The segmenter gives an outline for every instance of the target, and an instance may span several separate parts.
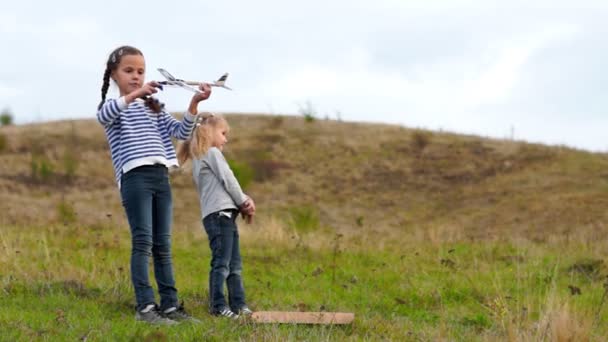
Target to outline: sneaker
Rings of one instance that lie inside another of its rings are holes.
[[[183,308],[183,301],[182,304],[176,307],[172,307],[163,311],[162,316],[171,320],[179,322],[185,321],[195,323],[201,323],[201,321],[193,317],[185,311],[184,306]]]
[[[160,313],[158,307],[154,304],[150,304],[145,308],[141,310],[136,312],[135,318],[136,320],[144,322],[155,325],[174,325],[179,323],[175,321],[164,317]]]
[[[238,312],[240,316],[251,316],[253,313],[253,311],[246,306],[244,306],[239,309],[239,310],[236,311]]]
[[[239,316],[232,311],[228,308],[227,307],[217,311],[213,312],[211,315],[224,317],[232,319],[238,319]]]

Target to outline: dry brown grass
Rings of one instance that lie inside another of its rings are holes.
[[[407,232],[411,238],[431,240],[437,243],[448,241],[508,238],[551,239],[591,239],[606,235],[608,176],[608,160],[605,156],[571,149],[408,129],[402,127],[318,120],[307,124],[302,117],[281,117],[262,115],[226,115],[232,129],[226,153],[228,157],[250,165],[257,174],[248,191],[256,201],[259,209],[259,218],[251,229],[280,240],[287,239],[291,233],[281,231],[277,227],[286,225],[289,219],[285,214],[292,208],[311,206],[319,213],[320,229],[331,234],[344,233],[345,240],[354,239],[362,232],[383,232],[388,240]],[[0,128],[6,139],[6,146],[0,153],[0,224],[39,225],[61,222],[56,205],[62,200],[75,209],[78,223],[85,227],[111,221],[115,224],[126,225],[113,175],[107,144],[102,128],[95,120],[79,120]],[[189,170],[172,174],[176,229],[197,231],[201,226],[197,200]],[[32,176],[31,163],[34,153],[41,153],[52,165],[53,175],[43,181]],[[63,157],[69,148],[78,158],[78,167],[72,180],[67,182]]]

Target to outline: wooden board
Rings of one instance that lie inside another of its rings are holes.
[[[306,324],[350,324],[354,319],[354,313],[326,312],[292,312],[270,311],[257,311],[252,314],[251,320],[256,323],[283,323]]]

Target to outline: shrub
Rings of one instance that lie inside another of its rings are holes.
[[[12,125],[13,123],[13,116],[10,110],[8,109],[4,109],[0,115],[0,125],[5,126]]]
[[[8,143],[6,136],[2,133],[0,133],[0,152],[2,152],[7,149]]]
[[[356,223],[358,227],[363,227],[364,221],[364,217],[362,216],[358,216],[356,219]]]
[[[75,177],[79,164],[78,158],[75,152],[70,149],[67,149],[64,154],[63,159],[63,166],[67,181],[72,181]]]
[[[253,161],[252,165],[254,172],[254,179],[257,181],[262,182],[270,180],[276,177],[281,169],[290,167],[287,163],[279,161],[267,159]]]
[[[31,170],[31,175],[33,179],[38,179],[44,181],[50,179],[54,172],[53,167],[49,160],[43,156],[33,154],[30,164]]]
[[[305,121],[309,123],[315,121],[317,113],[311,101],[307,101],[304,105],[299,105],[299,108],[298,112],[303,116],[304,116]]]
[[[75,125],[75,121],[71,120],[71,126],[70,133],[68,137],[66,142],[67,148],[65,149],[62,162],[67,182],[71,182],[75,178],[76,174],[79,164],[79,159],[78,150],[80,145]]]
[[[32,179],[36,179],[38,174],[38,163],[32,156],[32,158],[30,162],[31,177]]]
[[[283,125],[284,121],[284,117],[280,116],[274,116],[270,122],[269,127],[274,129],[278,129],[279,128]]]
[[[412,135],[412,139],[411,144],[412,149],[417,152],[421,152],[430,144],[431,140],[431,136],[428,132],[420,131],[416,130]]]
[[[305,233],[315,231],[320,227],[320,223],[317,211],[313,208],[309,206],[305,206],[301,207],[293,207],[288,210],[293,228],[299,233]]]
[[[75,222],[77,217],[76,212],[73,206],[69,203],[62,199],[61,202],[58,203],[57,208],[58,219],[66,225]]]
[[[242,189],[246,189],[254,178],[254,170],[247,164],[238,162],[232,159],[228,159],[228,163],[240,185]]]
[[[50,162],[46,159],[41,159],[39,162],[39,166],[38,170],[40,178],[43,180],[47,180],[52,176],[54,172],[53,167]]]
[[[305,114],[304,116],[305,120],[305,122],[310,123],[315,121],[315,117],[313,115],[309,114]]]

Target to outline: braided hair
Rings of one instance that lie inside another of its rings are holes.
[[[117,48],[110,54],[106,63],[106,68],[104,73],[102,86],[101,89],[101,100],[98,106],[98,110],[101,108],[106,99],[107,92],[109,88],[111,75],[117,68],[123,56],[130,55],[139,55],[143,56],[143,53],[138,49],[134,47],[125,45]],[[146,106],[150,108],[155,113],[160,113],[164,108],[164,104],[157,99],[151,96],[143,97]]]

